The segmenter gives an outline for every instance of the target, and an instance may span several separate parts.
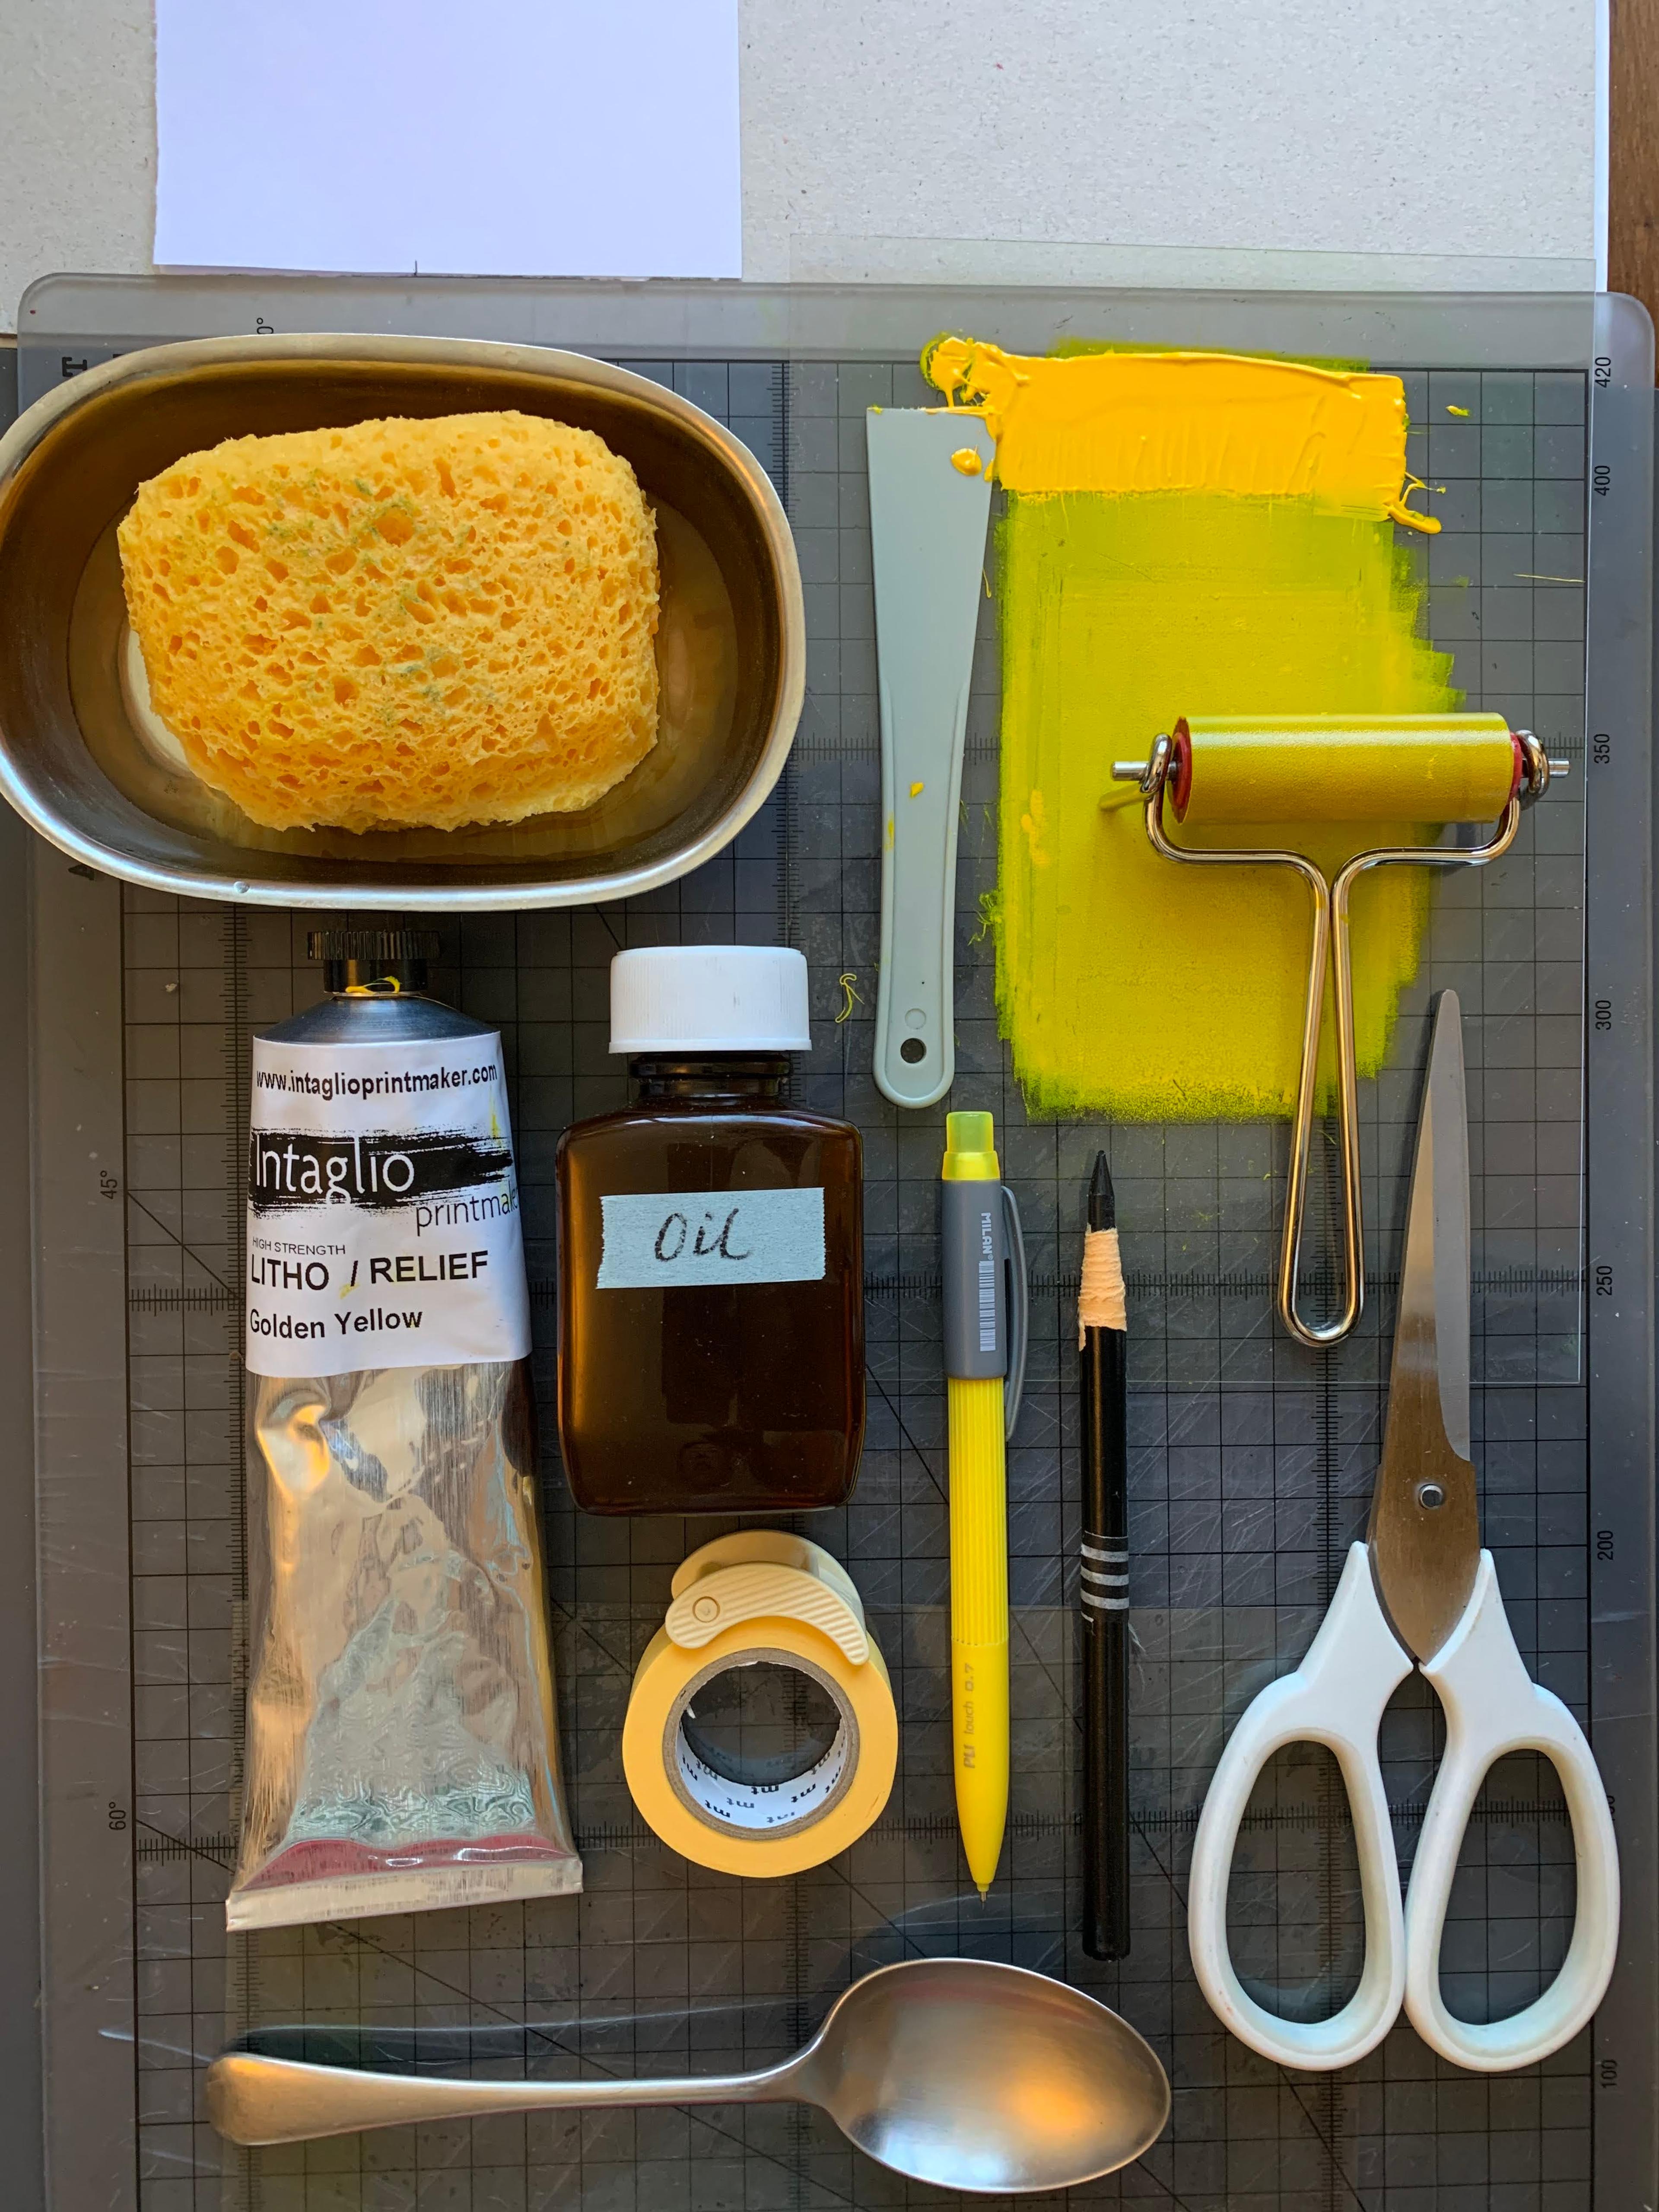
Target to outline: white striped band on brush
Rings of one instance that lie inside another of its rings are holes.
[[[1086,1536],[1080,1542],[1081,1575],[1080,1595],[1085,1605],[1097,1611],[1127,1610],[1128,1553],[1127,1542]]]

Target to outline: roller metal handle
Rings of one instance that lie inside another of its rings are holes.
[[[1273,1683],[1245,1710],[1224,1750],[1203,1806],[1194,1844],[1188,1888],[1188,1936],[1194,1972],[1212,2009],[1235,2036],[1266,2057],[1287,2067],[1320,2072],[1353,2064],[1382,2042],[1400,2013],[1406,1981],[1406,1947],[1397,1862],[1377,1749],[1382,1711],[1413,1664],[1389,1625],[1376,1592],[1366,1547],[1352,1546],[1325,1620],[1299,1668]],[[1358,1852],[1365,1928],[1364,1959],[1358,1988],[1337,2014],[1320,2022],[1291,2021],[1269,2012],[1245,1990],[1231,1961],[1226,1928],[1228,1884],[1240,1825],[1257,1777],[1279,1749],[1304,1741],[1325,1745],[1336,1758],[1349,1799]]]
[[[882,870],[880,962],[875,1030],[875,1079],[883,1094],[897,1105],[922,1109],[945,1096],[954,1077],[953,974],[957,830],[962,769],[990,500],[991,438],[977,418],[933,410],[872,409],[866,416],[881,739]],[[980,458],[978,474],[963,473],[951,456],[970,451]]]
[[[1616,1959],[1620,1902],[1617,1848],[1607,1798],[1592,1752],[1579,1726],[1562,1701],[1531,1680],[1516,1648],[1498,1589],[1492,1554],[1483,1550],[1474,1589],[1462,1619],[1441,1650],[1421,1669],[1440,1697],[1446,1716],[1447,1744],[1428,1806],[1410,1881],[1406,1905],[1406,2009],[1420,2038],[1446,2060],[1477,2072],[1504,2071],[1534,2063],[1559,2049],[1589,2021],[1606,1992]],[[1571,1815],[1577,1863],[1577,1899],[1573,1935],[1565,1959],[1551,1986],[1518,2014],[1484,2024],[1462,2021],[1449,2013],[1440,1994],[1439,1957],[1446,1915],[1463,1836],[1485,1777],[1497,1759],[1520,1750],[1535,1750],[1551,1759],[1560,1778]]]
[[[1139,786],[1149,841],[1159,855],[1180,863],[1204,866],[1242,865],[1285,866],[1299,875],[1310,894],[1312,917],[1303,1037],[1279,1256],[1277,1309],[1289,1334],[1310,1349],[1325,1349],[1347,1337],[1358,1322],[1364,1304],[1364,1234],[1355,1023],[1350,939],[1350,901],[1353,884],[1371,868],[1399,865],[1449,867],[1486,865],[1506,854],[1516,839],[1522,814],[1568,766],[1551,759],[1531,732],[1514,732],[1523,764],[1522,778],[1487,840],[1478,847],[1379,848],[1355,855],[1328,882],[1318,866],[1304,855],[1278,849],[1185,848],[1172,843],[1163,825],[1164,802],[1176,762],[1176,743],[1169,734],[1159,734],[1146,763],[1115,762],[1113,779]],[[1342,1296],[1338,1310],[1322,1322],[1310,1322],[1300,1309],[1300,1270],[1327,969],[1332,972],[1337,1058],[1337,1114],[1342,1165]]]

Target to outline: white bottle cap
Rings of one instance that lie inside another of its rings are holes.
[[[615,956],[611,967],[611,1054],[629,1054],[659,1052],[773,1053],[810,1049],[807,963],[800,951],[775,946],[668,946],[629,950]]]

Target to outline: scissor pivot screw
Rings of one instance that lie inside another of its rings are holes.
[[[1419,1504],[1425,1510],[1435,1511],[1444,1504],[1446,1496],[1443,1487],[1436,1481],[1425,1481],[1418,1485],[1416,1494]]]

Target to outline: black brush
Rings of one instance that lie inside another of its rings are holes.
[[[1112,1182],[1104,1152],[1097,1157],[1089,1192],[1084,1268],[1079,1309],[1082,1423],[1083,1481],[1080,1588],[1085,1689],[1084,1750],[1084,1949],[1094,1959],[1119,1960],[1129,1952],[1127,1734],[1127,1329]]]

